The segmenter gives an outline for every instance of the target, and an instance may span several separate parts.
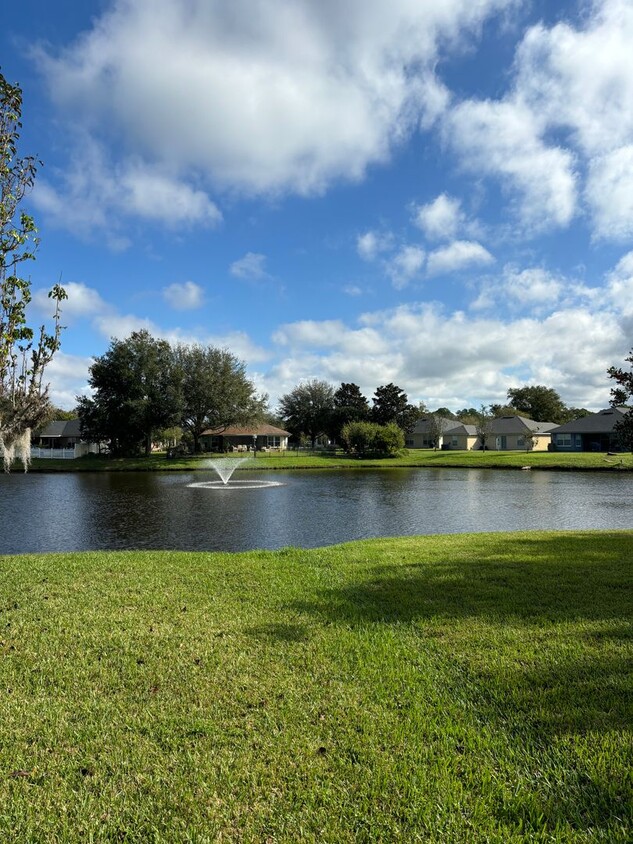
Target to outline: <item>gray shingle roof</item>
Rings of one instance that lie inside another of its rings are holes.
[[[515,416],[505,416],[491,419],[490,432],[496,435],[513,434],[523,434],[528,430],[533,432],[548,433],[557,425],[551,422],[537,422],[517,415]]]
[[[41,432],[40,436],[48,438],[67,437],[80,437],[80,419],[73,419],[71,420],[56,420],[49,423],[45,429]]]
[[[616,423],[624,418],[627,412],[628,408],[616,407],[612,407],[600,411],[571,421],[558,426],[554,429],[553,433],[584,433],[588,434],[593,433],[608,433],[612,432]]]

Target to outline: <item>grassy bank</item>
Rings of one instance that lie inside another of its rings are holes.
[[[251,842],[525,842],[629,842],[633,826],[633,746],[631,732],[631,568],[633,532],[540,533],[378,539],[330,548],[241,554],[171,553],[100,553],[0,557],[0,841]]]
[[[633,471],[633,454],[608,455],[603,453],[565,453],[470,451],[439,451],[413,449],[397,457],[360,459],[348,456],[343,452],[312,452],[258,453],[256,458],[251,457],[242,468],[260,471],[320,468],[350,468],[435,467],[521,469],[527,466],[536,470]],[[149,457],[133,458],[110,458],[91,455],[75,460],[34,459],[31,471],[175,471],[207,469],[209,458],[222,460],[222,456],[200,455],[167,460],[164,454],[154,454]],[[21,471],[17,463],[13,471]]]

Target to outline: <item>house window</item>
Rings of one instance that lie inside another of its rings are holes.
[[[525,445],[525,437],[523,436],[518,436],[517,439],[517,447],[521,448],[526,446]]]
[[[414,441],[411,439],[407,439],[405,442],[405,446],[408,447],[414,447]]]
[[[281,440],[280,436],[267,436],[267,446],[270,448],[280,448]]]
[[[562,434],[556,434],[556,443],[559,447],[568,448],[572,447],[572,435],[564,433]]]
[[[451,446],[453,447],[457,447],[458,445],[458,438],[456,437],[452,437],[451,442]]]

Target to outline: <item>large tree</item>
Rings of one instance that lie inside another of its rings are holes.
[[[359,386],[354,383],[341,383],[340,387],[335,392],[333,398],[333,410],[331,416],[330,434],[334,440],[340,440],[342,429],[348,423],[355,422],[368,421],[370,414],[369,402],[361,392]]]
[[[27,469],[30,456],[30,430],[42,425],[50,415],[51,408],[48,398],[48,386],[43,379],[45,370],[60,344],[59,304],[67,296],[60,285],[55,285],[49,294],[54,307],[53,326],[49,333],[44,324],[35,330],[27,325],[27,307],[31,299],[31,281],[21,276],[22,264],[34,259],[38,240],[33,218],[20,209],[20,204],[34,183],[38,162],[33,156],[19,157],[17,149],[21,125],[22,95],[20,87],[11,85],[0,73],[0,446],[6,471],[10,467],[17,453]]]
[[[94,392],[92,398],[79,400],[78,410],[84,432],[93,438],[98,434],[109,441],[111,451],[116,454],[133,455],[143,452],[149,456],[153,437],[158,431],[179,422],[182,403],[179,378],[174,354],[168,342],[153,338],[146,330],[133,333],[124,340],[113,339],[107,352],[95,360],[90,370],[89,383]]]
[[[554,389],[541,385],[534,385],[517,388],[511,388],[506,392],[510,407],[514,409],[517,413],[538,422],[563,422],[566,418],[567,410],[559,395]]]
[[[309,439],[313,448],[319,437],[327,433],[331,424],[331,417],[334,406],[334,389],[327,381],[312,379],[296,386],[291,392],[282,396],[279,401],[279,415],[290,432],[297,438],[305,436]]]
[[[630,407],[630,403],[633,398],[633,348],[624,361],[632,365],[628,370],[612,366],[607,371],[610,378],[616,383],[616,387],[611,388],[611,405],[617,407],[629,406],[622,420],[616,423],[615,432],[624,447],[629,448],[633,454],[633,408]]]
[[[409,403],[407,394],[400,387],[390,382],[388,385],[380,386],[375,391],[371,413],[372,420],[381,425],[386,425],[393,422],[406,433],[410,432],[422,414],[419,409]]]
[[[243,425],[263,417],[267,409],[267,396],[257,396],[253,383],[247,378],[244,363],[229,351],[211,346],[191,345],[180,345],[175,351],[182,387],[182,428],[191,435],[195,451],[199,451],[200,434],[207,428],[222,430],[231,425]]]

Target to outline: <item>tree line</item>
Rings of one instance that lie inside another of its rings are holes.
[[[149,455],[154,440],[162,438],[166,430],[180,428],[191,450],[200,451],[200,436],[207,428],[222,430],[231,425],[244,425],[263,417],[267,410],[267,397],[258,395],[254,385],[247,377],[244,363],[229,351],[211,346],[172,344],[165,340],[154,338],[144,329],[123,340],[112,340],[109,349],[91,365],[89,379],[92,395],[79,397],[77,409],[83,437],[96,442],[107,442],[111,453],[119,456]]]

